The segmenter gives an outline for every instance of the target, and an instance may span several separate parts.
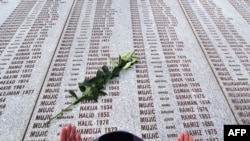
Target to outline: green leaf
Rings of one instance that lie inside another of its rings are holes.
[[[99,91],[96,87],[92,87],[91,89],[92,91],[92,95],[94,100],[97,101],[99,93]]]
[[[110,73],[110,72],[107,66],[105,64],[102,68],[103,72],[107,74]]]
[[[96,74],[96,77],[101,78],[99,77],[103,77],[104,74],[105,76],[104,72],[103,72],[100,70],[98,70]]]
[[[91,86],[96,85],[98,81],[99,82],[104,80],[105,79],[101,76],[97,77],[95,77],[89,80],[90,87]]]
[[[133,62],[128,62],[122,69],[124,70],[130,67],[132,63]]]
[[[104,78],[104,83],[107,83],[112,77],[112,73],[108,73]]]
[[[132,58],[132,62],[131,60],[132,64],[133,64],[137,62],[139,60],[136,58]]]
[[[128,61],[126,61],[122,59],[121,59],[119,63],[119,67],[120,69],[124,67]]]
[[[122,60],[120,54],[118,60],[118,66],[120,64],[121,60]]]
[[[85,83],[78,83],[78,86],[81,92],[84,92],[86,89],[85,85],[83,84]]]
[[[89,79],[87,78],[86,77],[83,83],[82,81],[82,85],[86,86],[90,86]]]
[[[99,95],[106,95],[108,94],[103,91],[99,91]]]
[[[104,78],[102,82],[101,80],[95,87],[97,87],[99,90],[103,88],[104,86]]]
[[[127,52],[123,54],[121,58],[124,60],[128,61],[135,57],[135,52]]]
[[[115,67],[112,72],[113,76],[112,74],[112,78],[118,76],[119,76],[119,74],[121,70],[119,67]]]
[[[91,91],[91,87],[87,87],[85,91],[83,92],[82,93],[83,96],[88,95],[89,95]]]
[[[122,54],[121,59],[126,60],[127,60],[127,57],[128,59],[131,55],[131,52],[124,52],[126,53]]]
[[[76,100],[78,98],[75,92],[71,90],[69,90],[69,92]]]
[[[113,59],[108,55],[108,57],[111,63],[113,68],[116,66],[117,66],[117,65]]]

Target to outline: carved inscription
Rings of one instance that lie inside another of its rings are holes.
[[[183,127],[187,129],[191,135],[196,136],[202,136],[204,133],[215,138],[217,133],[212,120],[209,118],[200,120],[202,121],[200,122],[196,119],[201,119],[200,114],[206,114],[210,116],[207,106],[212,103],[206,99],[200,86],[199,82],[197,82],[192,71],[191,67],[192,62],[184,53],[184,42],[178,39],[177,31],[175,31],[175,27],[179,24],[177,20],[173,14],[171,14],[171,8],[165,2],[161,1],[151,0],[150,2],[158,33],[162,47],[162,52],[163,52],[170,76],[171,82],[177,103],[177,105],[179,108],[180,116],[183,122],[182,123]],[[166,135],[170,138],[176,138],[177,135],[174,133],[170,133]],[[160,112],[163,114],[166,113],[167,115],[174,112],[170,110]],[[166,128],[169,129],[173,129],[176,127],[173,125],[167,125]],[[206,131],[211,129],[216,131],[209,133]],[[162,10],[167,11],[164,15],[161,11]]]
[[[51,118],[52,115],[56,112],[55,107],[58,98],[61,91],[60,90],[66,68],[66,65],[68,60],[70,48],[69,43],[72,43],[73,38],[70,38],[74,35],[68,34],[64,34],[62,37],[62,41],[57,51],[57,54],[54,59],[48,74],[47,77],[46,82],[41,93],[40,100],[38,104],[34,122],[33,122],[31,126],[32,128],[29,134],[29,139],[46,139],[48,135],[48,130],[49,126],[44,124],[44,122]],[[31,30],[30,34],[27,36],[33,37],[37,37],[36,40],[27,40],[27,44],[31,44],[33,47],[27,52],[31,52],[29,61],[26,61],[26,65],[24,65],[25,70],[22,71],[26,74],[22,76],[25,78],[32,72],[32,68],[35,64],[35,59],[41,59],[41,49],[42,45],[48,36],[49,29],[55,25],[55,21],[59,18],[57,11],[58,6],[59,8],[59,1],[48,1],[44,4],[40,13],[36,19],[33,25],[34,26]],[[70,22],[68,26],[71,26],[78,22],[76,18],[70,18]],[[66,115],[57,119],[72,119],[75,117],[71,115]],[[72,16],[76,16],[80,14],[76,12]],[[35,34],[40,30],[40,35]],[[71,30],[69,31],[73,32],[76,30]],[[77,6],[81,9],[80,5]],[[33,41],[35,43],[30,43]],[[50,14],[47,13],[50,11]],[[76,9],[78,8],[74,7]]]
[[[88,58],[86,64],[86,69],[85,76],[89,77],[93,77],[98,69],[100,69],[104,65],[108,63],[107,58],[109,54],[109,48],[108,44],[112,35],[112,29],[114,25],[114,18],[115,10],[111,8],[112,0],[103,0],[105,1],[100,1],[96,3],[95,15],[94,18],[89,47]],[[113,101],[112,97],[119,96],[119,80],[111,80],[109,86],[106,87],[105,90],[109,95],[99,99],[99,104],[97,103],[85,101],[80,108],[79,117],[78,115],[79,120],[78,125],[80,129],[78,131],[85,135],[84,140],[88,140],[92,138],[93,140],[93,136],[99,136],[106,133],[118,130],[117,127],[110,125],[110,119],[111,115],[110,111],[112,111],[113,107]],[[88,21],[90,13],[90,12],[85,15],[84,25],[90,27],[89,20]],[[88,1],[87,6],[88,4],[88,10],[92,12],[93,1]],[[81,46],[85,41],[86,35],[81,39],[80,37],[78,42]],[[79,53],[78,59],[72,60],[75,62],[83,57]],[[80,64],[82,62],[78,62],[74,65]],[[93,117],[97,120],[92,121]],[[75,69],[77,73],[80,70]],[[81,29],[86,31],[88,29]],[[75,79],[78,77],[76,75]]]
[[[138,56],[139,60],[137,64],[136,65],[137,88],[138,92],[138,97],[139,103],[141,124],[142,136],[143,139],[152,139],[154,140],[159,138],[158,128],[156,122],[155,115],[155,111],[154,107],[153,100],[150,83],[148,73],[148,69],[145,56],[146,56],[143,42],[141,26],[139,15],[139,11],[137,1],[130,0],[130,6],[131,14],[132,26],[133,38],[134,48],[136,56]]]
[[[196,34],[201,41],[202,47],[208,58],[211,62],[213,70],[217,76],[219,82],[223,87],[227,97],[230,102],[231,106],[235,108],[234,111],[238,121],[243,124],[250,124],[249,116],[247,108],[239,108],[241,103],[245,105],[242,107],[248,107],[249,103],[247,94],[249,94],[249,82],[247,78],[249,77],[249,63],[247,60],[249,53],[246,49],[249,45],[244,38],[237,30],[232,21],[235,19],[225,16],[225,15],[220,7],[214,2],[210,0],[199,1],[198,3],[191,3],[181,0],[180,2],[184,8],[185,11],[187,11],[187,15],[193,26]],[[247,22],[249,22],[249,18],[246,17],[242,12],[246,10],[244,6],[247,5],[242,1],[235,1],[229,0],[228,2],[238,11]],[[210,22],[206,21],[207,17],[211,19]],[[204,9],[203,11],[198,4],[202,6]],[[208,134],[217,132],[205,132]],[[235,96],[240,97],[240,99],[236,99]],[[207,13],[208,17],[204,16],[205,13]],[[192,9],[191,5],[195,5]],[[216,45],[214,42],[211,41],[216,41]]]

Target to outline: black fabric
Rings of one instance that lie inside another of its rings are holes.
[[[143,140],[136,136],[130,133],[122,131],[115,131],[117,132],[112,132],[105,134],[98,139],[96,140],[99,141],[143,141]]]

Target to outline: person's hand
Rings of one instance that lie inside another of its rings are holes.
[[[193,141],[193,137],[190,135],[185,131],[185,132],[179,134],[177,140],[175,141]]]
[[[59,139],[59,141],[81,141],[81,137],[80,132],[79,134],[76,130],[76,127],[71,125],[72,124],[67,124],[67,126],[61,129]]]

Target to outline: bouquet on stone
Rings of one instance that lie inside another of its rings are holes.
[[[136,57],[134,52],[127,52],[119,56],[119,60],[118,63],[114,63],[116,62],[109,56],[108,57],[112,65],[111,70],[105,65],[103,65],[101,69],[96,72],[96,76],[90,79],[86,77],[82,83],[78,83],[78,86],[82,94],[79,98],[76,93],[70,89],[69,92],[74,98],[74,100],[70,105],[63,109],[56,115],[50,119],[44,124],[49,124],[52,120],[57,118],[63,115],[63,112],[67,111],[69,109],[73,106],[84,100],[93,100],[97,102],[99,96],[102,96],[107,94],[101,89],[103,89],[105,84],[106,84],[112,79],[119,76],[120,71],[125,70],[129,68],[135,63],[138,61],[138,58]]]

